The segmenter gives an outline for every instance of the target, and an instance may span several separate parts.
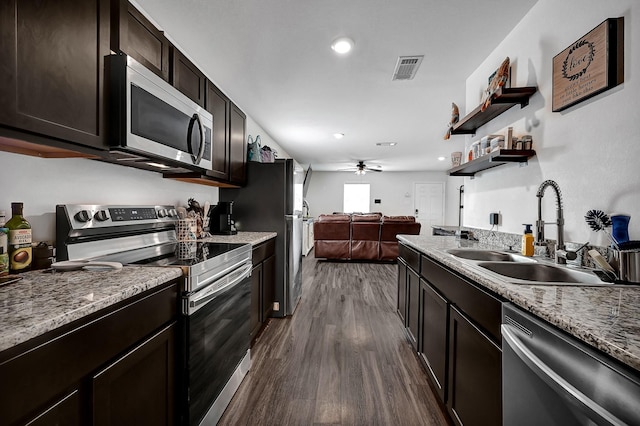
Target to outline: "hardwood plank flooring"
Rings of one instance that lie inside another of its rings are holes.
[[[218,425],[449,425],[428,383],[426,375],[411,348],[396,312],[396,282],[397,266],[393,264],[330,262],[318,261],[311,255],[303,259],[303,283],[302,298],[293,316],[285,319],[271,319],[252,349],[252,366]]]

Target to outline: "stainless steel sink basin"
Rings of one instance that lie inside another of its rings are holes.
[[[488,262],[482,262],[477,265],[502,276],[530,282],[544,282],[552,284],[563,283],[577,283],[601,285],[610,285],[600,280],[594,273],[569,268],[538,263]]]
[[[489,250],[475,249],[451,249],[446,251],[456,257],[472,260],[481,261],[519,262],[535,263],[536,261],[530,258],[512,253]]]

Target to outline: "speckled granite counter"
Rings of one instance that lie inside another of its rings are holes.
[[[0,351],[14,346],[92,313],[167,282],[182,275],[181,268],[157,267],[125,267],[118,271],[75,271],[54,273],[39,271],[33,271],[22,274],[23,280],[0,287]]]
[[[557,285],[536,285],[514,284],[477,266],[448,254],[446,250],[459,247],[496,249],[465,240],[458,240],[454,237],[419,235],[402,235],[398,237],[401,241],[467,277],[505,299],[543,319],[607,354],[640,371],[640,286],[614,285],[603,286]]]
[[[246,243],[250,244],[254,246],[277,236],[277,232],[239,232],[235,235],[214,235],[203,240],[206,241],[224,243]]]

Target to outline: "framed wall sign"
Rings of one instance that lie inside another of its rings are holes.
[[[553,79],[552,112],[558,112],[618,85],[624,81],[624,17],[607,19],[587,34],[572,44],[553,58]]]

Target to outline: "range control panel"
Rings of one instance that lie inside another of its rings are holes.
[[[61,214],[67,218],[69,225],[72,229],[79,229],[121,226],[131,224],[157,224],[177,222],[178,218],[178,213],[174,206],[113,206],[91,205],[58,205],[56,213],[59,219]]]

